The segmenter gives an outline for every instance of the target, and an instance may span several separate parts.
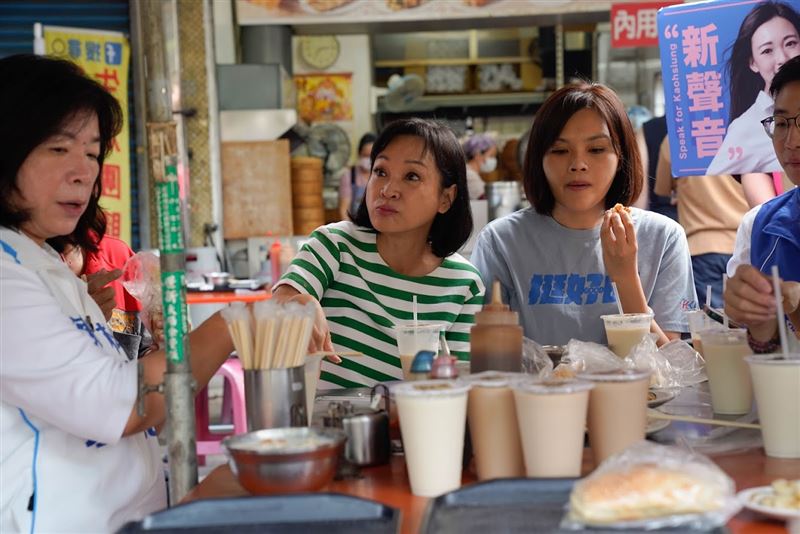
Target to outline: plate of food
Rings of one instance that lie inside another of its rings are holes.
[[[671,400],[675,398],[675,393],[670,392],[665,390],[654,390],[652,389],[648,391],[648,395],[647,400],[649,408],[654,408],[662,405]]]
[[[800,520],[800,479],[792,481],[781,479],[773,481],[771,485],[751,488],[739,492],[738,496],[743,506],[748,509],[777,519],[790,520]]]

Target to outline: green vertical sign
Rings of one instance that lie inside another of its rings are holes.
[[[167,359],[178,364],[185,359],[183,338],[188,329],[186,304],[183,296],[182,289],[184,285],[185,275],[183,271],[161,272],[162,292],[162,300],[164,308],[164,328]]]
[[[179,189],[177,178],[177,165],[167,163],[165,167],[165,175],[166,181],[156,183],[156,197],[159,219],[159,247],[163,253],[183,253],[184,248],[181,224]]]

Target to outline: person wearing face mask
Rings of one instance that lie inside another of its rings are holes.
[[[494,171],[497,167],[497,146],[493,139],[487,135],[483,134],[475,134],[470,137],[464,142],[463,147],[467,162],[467,184],[469,192],[469,198],[473,200],[485,197],[485,184],[479,173],[489,173]]]
[[[363,198],[370,172],[370,154],[376,138],[375,134],[368,132],[363,135],[360,140],[358,146],[358,159],[356,164],[343,172],[340,178],[339,195],[339,213],[341,220],[347,220],[351,218],[351,214],[356,213]]]
[[[339,366],[324,361],[319,386],[324,389],[371,386],[379,382],[401,379],[402,375],[394,325],[411,323],[413,317],[415,296],[419,321],[442,324],[451,352],[464,361],[469,357],[470,329],[483,302],[484,286],[476,268],[457,253],[470,235],[473,224],[467,192],[465,158],[459,142],[451,130],[439,123],[418,119],[405,119],[390,123],[375,140],[371,156],[372,165],[364,199],[352,219],[323,226],[313,232],[273,290],[273,298],[280,302],[315,303],[318,314],[308,351],[341,350],[362,352],[365,356],[343,360]]]

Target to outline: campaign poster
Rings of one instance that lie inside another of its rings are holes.
[[[781,171],[771,141],[760,121],[772,115],[773,101],[769,93],[769,86],[780,65],[800,53],[800,0],[715,0],[667,7],[658,12],[659,43],[664,87],[673,176],[737,174]]]
[[[44,26],[43,31],[46,55],[70,60],[79,65],[86,74],[105,87],[118,101],[122,109],[124,122],[120,133],[113,139],[111,151],[105,159],[102,174],[102,192],[100,204],[107,214],[107,234],[131,243],[130,157],[128,103],[128,80],[130,49],[127,37],[119,32],[50,26]]]

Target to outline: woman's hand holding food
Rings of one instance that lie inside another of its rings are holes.
[[[614,209],[607,210],[604,216],[600,234],[604,263],[606,271],[611,280],[619,285],[638,280],[638,266],[637,261],[638,247],[633,222],[626,208],[618,204]]]

